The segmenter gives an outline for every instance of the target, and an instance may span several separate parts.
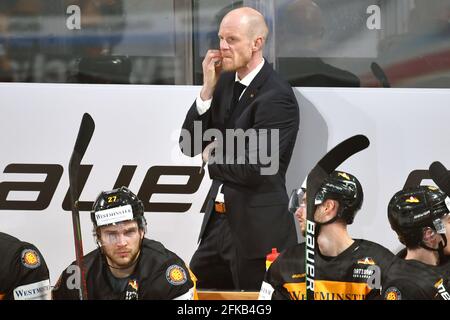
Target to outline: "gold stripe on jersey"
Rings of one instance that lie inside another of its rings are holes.
[[[371,290],[366,283],[346,282],[319,280],[314,280],[315,288],[315,292],[314,294],[315,300],[364,300]],[[301,283],[286,283],[282,286],[289,292],[292,300],[305,300],[306,296],[305,282]]]
[[[198,294],[196,286],[197,279],[193,272],[192,272],[190,268],[188,268],[189,273],[192,281],[193,281],[193,286],[194,296],[193,300],[199,300]]]

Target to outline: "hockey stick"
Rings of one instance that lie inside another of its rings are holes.
[[[450,196],[450,175],[446,167],[440,162],[439,161],[435,161],[430,165],[429,170],[430,175],[433,180],[439,188],[440,189],[448,195],[446,196]]]
[[[315,166],[308,175],[306,190],[307,200],[306,240],[305,252],[306,272],[305,282],[306,284],[306,300],[314,300],[314,286],[315,272],[314,268],[315,262],[314,258],[315,252],[315,243],[316,239],[314,218],[315,200],[315,196],[324,181],[336,168],[353,155],[368,147],[370,143],[367,137],[363,135],[356,135],[340,143],[327,153]]]
[[[87,112],[83,116],[74,148],[69,163],[69,178],[71,202],[72,218],[74,237],[76,261],[80,271],[80,300],[87,300],[87,293],[85,273],[85,269],[83,263],[83,253],[82,238],[79,215],[78,202],[80,193],[78,189],[78,174],[81,162],[92,137],[95,128],[95,124],[91,116]]]

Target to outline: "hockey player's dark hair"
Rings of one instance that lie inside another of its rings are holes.
[[[390,201],[388,207],[388,217],[391,227],[397,234],[400,242],[410,249],[415,249],[421,247],[429,249],[423,242],[423,233],[426,228],[430,228],[435,231],[439,231],[442,226],[441,218],[450,212],[445,201],[447,197],[442,191],[435,187],[429,186],[418,186],[420,187],[409,188],[400,191],[395,194]]]

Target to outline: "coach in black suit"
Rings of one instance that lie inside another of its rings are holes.
[[[258,11],[245,7],[230,11],[222,20],[219,31],[220,50],[208,50],[203,62],[203,86],[199,95],[186,116],[180,141],[182,151],[191,157],[201,153],[213,181],[199,238],[201,242],[190,263],[190,268],[198,279],[198,287],[203,288],[227,290],[259,290],[265,271],[265,256],[275,247],[281,250],[297,243],[293,216],[288,213],[288,198],[285,186],[285,175],[293,150],[299,125],[299,109],[291,87],[279,77],[263,57],[263,50],[268,31],[264,18]],[[225,129],[241,129],[259,141],[257,145],[249,143],[222,151],[222,145],[227,145]],[[195,135],[195,126],[201,129],[202,135],[208,129],[218,129],[224,141],[216,135],[215,141],[202,141],[202,137]],[[254,156],[264,154],[269,148],[270,164],[261,160],[255,161]],[[220,153],[224,153],[228,161],[218,159]],[[245,164],[239,162],[239,157],[245,157]],[[239,154],[240,147],[244,148],[244,154]]]

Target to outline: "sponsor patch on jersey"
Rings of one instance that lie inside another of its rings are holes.
[[[370,257],[366,257],[362,259],[360,259],[356,262],[359,264],[370,265],[375,265],[375,264],[374,260]]]
[[[304,278],[306,275],[306,273],[303,273],[299,274],[294,274],[290,277],[293,279],[295,279]]]
[[[51,296],[51,289],[50,282],[48,279],[43,281],[33,283],[15,288],[13,292],[14,300],[49,300]]]
[[[172,265],[167,268],[166,273],[166,278],[169,283],[173,285],[181,285],[185,283],[186,283],[187,279],[186,271],[181,267],[178,265]]]
[[[364,267],[366,266],[359,265],[359,267],[355,267],[353,270],[353,279],[368,279],[373,275],[374,271],[368,267]],[[365,263],[364,265],[366,265]]]
[[[386,291],[384,296],[385,300],[401,300],[401,293],[399,289],[395,287],[389,287]]]
[[[22,251],[21,256],[21,263],[26,267],[31,269],[35,269],[39,267],[41,264],[40,256],[39,255],[35,250],[30,249],[26,249]]]

